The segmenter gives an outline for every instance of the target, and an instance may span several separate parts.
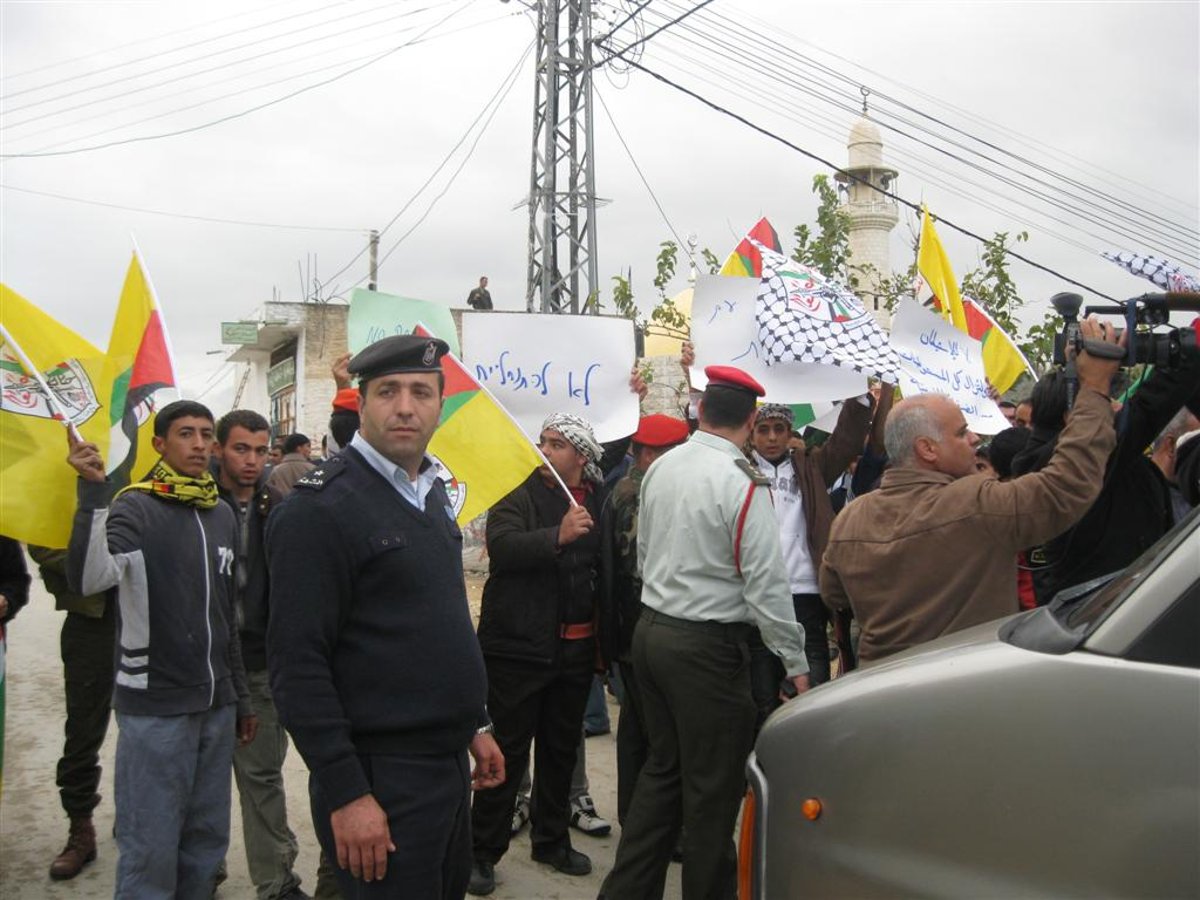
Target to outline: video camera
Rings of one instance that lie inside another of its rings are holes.
[[[1192,327],[1172,327],[1167,331],[1154,332],[1148,329],[1169,324],[1170,312],[1200,312],[1200,294],[1189,293],[1146,294],[1113,306],[1088,306],[1083,315],[1121,315],[1125,322],[1125,330],[1130,336],[1125,348],[1102,342],[1084,340],[1079,329],[1079,312],[1083,299],[1080,294],[1064,292],[1053,296],[1049,302],[1064,320],[1063,330],[1055,337],[1053,361],[1056,366],[1067,366],[1066,348],[1073,347],[1076,353],[1083,348],[1093,355],[1109,359],[1119,359],[1124,368],[1143,363],[1166,369],[1177,367],[1183,358],[1198,353],[1196,329]]]

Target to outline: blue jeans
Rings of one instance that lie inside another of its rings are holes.
[[[232,761],[236,727],[236,707],[232,704],[201,713],[175,716],[142,716],[116,712],[119,731],[115,762],[116,837],[119,851],[115,891],[116,900],[210,900],[229,841]]]

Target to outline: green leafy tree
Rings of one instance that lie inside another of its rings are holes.
[[[836,188],[831,183],[827,174],[814,175],[812,190],[819,198],[815,231],[805,224],[797,226],[793,233],[797,243],[791,257],[796,261],[812,267],[828,278],[835,279],[853,288],[858,284],[858,277],[850,268],[851,251],[849,245],[850,217],[841,205]]]

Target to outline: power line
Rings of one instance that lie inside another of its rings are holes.
[[[0,183],[0,189],[49,198],[95,206],[158,216],[228,225],[280,229],[331,232],[362,232],[366,229],[357,228],[274,223],[237,220],[181,213],[138,207],[87,199]]]
[[[701,2],[658,28],[627,45],[618,52],[610,52],[610,56],[605,59],[593,63],[592,68],[603,65],[615,58],[625,59],[629,51],[647,42],[663,31],[680,22],[709,5],[714,0],[701,0]],[[597,46],[605,39],[597,40]]]
[[[639,63],[629,63],[634,67],[672,88],[698,101],[713,110],[735,120],[757,132],[819,163],[824,166],[893,200],[916,212],[922,210],[919,205],[877,186],[806,149],[799,146],[728,109],[652,70]],[[1005,247],[1005,254],[1104,299],[1117,302],[1116,298],[1110,296],[1012,250]],[[938,223],[983,243],[988,240],[976,233],[944,218],[939,218]]]
[[[413,204],[429,186],[467,140],[480,122],[501,96],[511,89],[511,80],[515,78],[534,45],[532,41],[522,53],[517,62],[480,110],[459,139],[450,149],[430,175],[416,191],[379,231],[381,236],[389,230],[395,223]],[[321,283],[323,288],[331,284],[365,254],[368,248],[364,246],[345,264]],[[356,284],[362,283],[362,278]]]
[[[0,97],[0,101],[8,101],[14,97],[51,88],[56,86],[150,60],[158,59],[164,56],[179,52],[229,37],[258,30],[276,24],[307,16],[333,8],[333,4],[299,13],[295,13],[266,22],[202,39],[175,48],[112,64],[52,81],[10,92]],[[197,27],[209,27],[205,24]]]
[[[370,66],[417,42],[431,31],[463,10],[473,0],[466,0],[465,4],[452,11],[413,39],[381,53],[352,68],[332,77],[304,87],[283,96],[240,112],[228,115],[199,125],[164,133],[120,140],[92,146],[68,150],[7,154],[0,154],[0,159],[13,158],[36,158],[69,155],[188,134],[243,117],[278,104],[312,90],[333,83]]]
[[[152,84],[134,88],[105,97],[89,99],[73,106],[47,112],[5,125],[6,128],[16,128],[50,117],[152,90],[183,80],[195,77],[328,40],[400,19],[418,15],[453,0],[444,0],[438,3],[346,29],[297,42],[290,45],[260,52],[244,58],[225,62],[194,72],[188,72]],[[250,47],[262,46],[262,40],[225,49],[144,72],[134,74],[102,84],[2,111],[5,115],[86,93],[119,83],[145,77]],[[285,36],[329,24],[325,22],[307,26],[281,36]],[[375,8],[343,17],[349,18],[379,9]]]
[[[176,108],[35,148],[33,152],[52,149],[129,128],[257,91],[345,66],[362,57],[363,48],[360,42],[356,47],[357,51],[352,59],[341,59],[336,62],[212,97],[181,107]],[[115,111],[98,113],[65,125],[57,125],[22,136],[26,140],[38,135],[52,132],[93,119],[111,116],[125,110],[170,99],[231,81],[236,81],[248,75],[277,70],[278,64],[250,73],[242,73],[197,87],[189,88],[171,95],[144,101]],[[493,23],[520,13],[513,12],[446,31],[430,38],[418,40],[414,44],[445,38],[463,31]],[[410,32],[417,26],[406,26],[400,29],[380,36],[374,40],[390,40],[398,35]],[[346,49],[340,46],[314,55],[311,59]]]
[[[294,6],[294,0],[281,0],[256,9],[247,10],[214,20],[140,38],[78,56],[43,64],[20,72],[10,73],[0,76],[0,82],[25,77],[38,72],[64,66],[138,45],[206,28],[219,23],[249,16],[282,6]]]
[[[612,127],[615,134],[628,156],[630,161],[650,196],[653,202],[679,247],[688,255],[689,259],[694,262],[693,255],[689,246],[679,235],[673,225],[633,155],[631,150],[621,133],[602,95],[598,90],[594,92],[601,105]]]
[[[1048,189],[1058,191],[1071,200],[1098,209],[1096,214],[1072,207],[1050,195],[992,171],[937,144],[930,143],[888,122],[882,122],[883,126],[906,138],[997,179],[1010,186],[1031,194],[1044,202],[1107,227],[1123,238],[1142,239],[1141,235],[1129,233],[1126,223],[1104,218],[1112,212],[1086,199],[1082,199],[1043,180],[1017,170],[1011,166],[940,135],[936,135],[944,142],[968,151]],[[778,67],[761,62],[767,54],[756,49],[754,54],[749,54],[732,41],[728,28],[719,39],[700,31],[693,25],[684,25],[681,31],[696,34],[703,43],[706,54],[722,55],[734,62],[740,61],[759,73],[831,104],[846,112],[852,112],[852,107],[805,85],[783,79],[775,73]],[[1161,228],[1149,223],[1143,223],[1144,230],[1159,234],[1159,249],[1170,255],[1181,255],[1190,258],[1192,252],[1174,243],[1174,236],[1165,236]],[[894,117],[900,122],[933,134],[901,117]]]

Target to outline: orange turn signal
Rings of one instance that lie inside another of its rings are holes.
[[[815,821],[820,817],[823,808],[820,800],[816,798],[808,798],[802,804],[801,810],[804,817],[810,821]]]

